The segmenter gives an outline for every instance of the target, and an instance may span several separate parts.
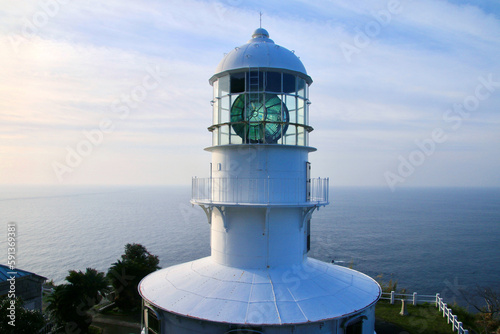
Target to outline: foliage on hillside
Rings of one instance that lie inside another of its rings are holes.
[[[159,260],[158,256],[153,255],[147,251],[145,247],[139,244],[127,244],[125,247],[125,252],[118,261],[112,264],[108,271],[107,276],[111,282],[114,289],[115,295],[114,301],[117,307],[123,310],[128,311],[141,306],[141,298],[138,292],[137,287],[142,279],[149,274],[159,269]]]

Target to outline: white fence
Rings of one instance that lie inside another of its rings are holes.
[[[458,333],[459,334],[468,334],[468,330],[467,330],[463,328],[463,324],[457,320],[457,316],[452,314],[452,309],[448,308],[446,303],[444,303],[443,298],[439,298],[439,294],[436,294],[436,303],[437,303],[436,307],[438,307],[440,312],[441,311],[442,311],[443,317],[447,318],[447,321],[449,325],[451,321],[452,326],[452,330],[454,333],[456,329]]]
[[[433,295],[419,295],[415,292],[412,294],[398,294],[393,291],[389,292],[391,293],[382,293],[382,297],[379,299],[388,300],[389,300],[391,304],[394,304],[395,300],[399,300],[404,299],[408,301],[411,300],[413,305],[415,306],[419,303],[434,303],[436,306],[437,300],[437,296],[439,296],[439,294]]]
[[[452,325],[452,330],[453,332],[457,331],[460,334],[469,334],[469,331],[463,328],[463,323],[458,321],[457,316],[452,314],[452,309],[450,309],[437,292],[435,295],[419,295],[415,292],[412,294],[398,294],[393,291],[389,293],[383,293],[380,299],[385,300],[389,300],[391,304],[395,304],[395,300],[400,300],[404,299],[408,301],[411,300],[413,305],[415,306],[420,303],[433,303],[442,313],[443,317],[447,319],[447,323]]]

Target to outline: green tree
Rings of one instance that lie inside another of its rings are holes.
[[[125,247],[125,253],[121,256],[121,260],[118,260],[109,268],[107,276],[110,280],[115,291],[115,302],[116,306],[125,311],[129,311],[140,306],[141,298],[137,290],[138,284],[144,277],[153,272],[160,269],[158,256],[153,255],[147,251],[145,247],[140,244],[127,244]]]
[[[469,305],[479,312],[476,315],[476,324],[481,327],[479,332],[488,334],[491,333],[500,333],[500,290],[496,290],[491,287],[478,285],[474,288],[464,289],[461,290],[462,295]]]
[[[0,297],[0,333],[11,334],[31,334],[36,333],[45,326],[46,322],[40,311],[30,310],[23,308],[24,303],[20,298],[12,299],[5,297]],[[15,310],[12,317],[9,308],[12,308],[11,300],[15,302],[14,305]],[[15,327],[11,325],[15,323]]]
[[[92,317],[87,311],[95,305],[99,303],[104,293],[108,291],[109,283],[105,276],[105,274],[96,270],[91,268],[87,268],[85,273],[80,271],[69,271],[69,275],[66,278],[67,284],[62,284],[55,287],[53,292],[48,298],[49,303],[47,310],[58,326],[63,328],[66,333],[86,333],[92,321]]]

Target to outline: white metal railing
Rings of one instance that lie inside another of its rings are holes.
[[[391,304],[394,304],[395,300],[412,300],[412,304],[415,306],[419,303],[433,303],[439,310],[443,315],[443,317],[447,319],[447,323],[452,325],[452,330],[453,332],[457,331],[460,334],[469,334],[468,330],[463,328],[463,323],[458,321],[457,316],[452,314],[452,309],[450,309],[437,292],[435,295],[419,295],[415,292],[412,294],[396,294],[393,290],[389,293],[382,293],[381,299],[385,300],[389,300]]]
[[[415,306],[419,303],[436,303],[436,295],[419,295],[415,292],[412,294],[399,294],[392,291],[387,293],[386,292],[382,293],[381,299],[385,300],[389,300],[391,304],[394,304],[395,300],[399,300],[403,299],[408,300],[406,301],[411,300],[413,305]]]
[[[314,203],[320,205],[324,205],[328,204],[329,194],[329,178],[319,178],[311,179],[309,188],[304,179],[294,178],[240,178],[236,177],[230,178],[200,178],[194,177],[192,180],[192,202],[220,203],[245,204],[293,204]],[[310,195],[306,194],[310,187]]]
[[[449,325],[451,321],[452,326],[452,330],[454,333],[456,329],[458,333],[459,334],[468,334],[468,330],[464,329],[463,326],[462,322],[458,322],[457,316],[452,314],[452,309],[448,307],[446,303],[444,303],[443,298],[439,297],[439,294],[436,294],[436,307],[438,307],[440,312],[441,310],[443,313],[443,317],[447,318],[447,322]]]
[[[323,202],[327,203],[329,198],[329,178],[314,178],[310,180],[311,184],[311,192],[309,200],[311,202]]]

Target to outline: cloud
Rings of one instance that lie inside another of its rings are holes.
[[[201,175],[208,168],[196,162],[207,157],[202,148],[210,145],[211,106],[212,92],[207,80],[225,53],[246,42],[258,24],[258,10],[264,11],[263,24],[276,43],[295,51],[315,81],[311,87],[311,124],[316,130],[310,134],[323,165],[315,164],[318,172],[329,175],[337,154],[345,158],[342,169],[334,169],[335,175],[354,184],[381,184],[383,171],[397,163],[397,154],[406,154],[412,150],[416,139],[424,138],[436,127],[450,127],[442,120],[446,111],[475,92],[479,77],[492,76],[500,82],[500,25],[498,13],[483,7],[445,1],[402,1],[400,10],[361,46],[355,43],[370,25],[375,26],[380,12],[388,10],[388,1],[347,2],[343,1],[291,1],[287,7],[278,2],[225,0],[215,1],[138,1],[72,2],[47,10],[39,1],[28,1],[19,6],[4,4],[0,10],[3,25],[0,29],[0,77],[9,79],[0,81],[0,147],[2,154],[0,183],[25,183],[27,173],[30,183],[58,183],[51,166],[54,161],[64,161],[68,147],[74,147],[85,138],[83,132],[98,128],[102,119],[109,119],[115,128],[66,182],[73,183],[154,183],[155,178],[164,183],[188,180],[192,174]],[[468,152],[462,159],[472,159],[498,148],[498,137],[500,96],[496,90],[470,116],[457,131],[450,131],[450,141],[438,149]],[[126,99],[138,94],[152,68],[159,68],[161,82],[138,103],[127,104]],[[377,163],[376,173],[368,165],[349,169],[349,164],[360,164],[360,151]],[[342,49],[343,42],[358,48],[349,61]],[[439,164],[451,166],[454,158],[443,153]],[[154,165],[157,160],[158,167],[147,167],[147,177],[141,173],[146,163]],[[36,27],[29,36],[25,33],[30,24]],[[126,163],[119,174],[112,171]],[[183,160],[189,162],[185,168],[179,168]],[[176,164],[168,163],[169,158],[178,160]],[[464,167],[464,178],[471,170]],[[41,21],[44,12],[48,20]]]

